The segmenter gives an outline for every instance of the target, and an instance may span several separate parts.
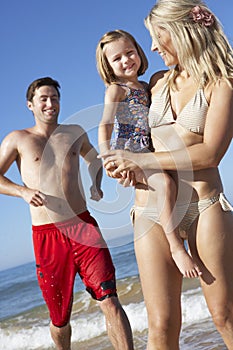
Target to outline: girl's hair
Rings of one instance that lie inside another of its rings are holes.
[[[203,87],[210,83],[215,83],[219,79],[223,79],[230,83],[230,81],[233,77],[233,54],[232,47],[223,31],[222,27],[219,21],[202,0],[158,0],[155,6],[154,6],[145,20],[145,25],[154,38],[153,25],[160,26],[169,32],[174,46],[177,52],[179,64],[184,69]],[[177,67],[171,71],[169,79],[170,86],[175,87],[175,78],[179,72]]]
[[[44,78],[40,78],[33,81],[29,86],[26,93],[26,97],[27,101],[33,102],[32,101],[35,94],[35,90],[41,87],[42,86],[53,86],[56,90],[59,98],[60,100],[60,90],[59,92],[60,87],[59,83],[55,80],[49,77],[42,77]]]
[[[105,53],[104,46],[107,44],[123,38],[131,41],[135,47],[141,59],[141,65],[138,71],[138,76],[143,75],[148,67],[148,61],[144,52],[141,47],[130,33],[122,30],[113,30],[115,31],[110,31],[104,34],[100,40],[97,46],[96,51],[96,55],[97,69],[101,77],[106,85],[109,85],[114,82],[118,80],[113,71],[108,61]]]

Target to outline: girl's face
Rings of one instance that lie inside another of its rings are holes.
[[[177,53],[172,42],[171,36],[169,32],[164,28],[160,26],[154,25],[150,25],[149,31],[152,39],[152,43],[151,50],[154,51],[158,51],[159,56],[160,55],[164,62],[166,66],[171,66],[176,65],[179,63]]]
[[[125,38],[121,38],[105,45],[104,49],[105,51],[105,55],[115,75],[119,80],[123,81],[133,79],[137,79],[137,74],[139,69],[141,65],[141,60],[136,48],[133,43],[129,40]]]

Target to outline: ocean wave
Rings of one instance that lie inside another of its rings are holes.
[[[48,350],[53,344],[49,333],[47,308],[44,306],[35,308],[25,313],[1,322],[0,337],[0,342],[3,350],[35,350],[44,349]],[[88,293],[83,290],[75,294],[75,298],[71,322],[73,331],[72,336],[72,341],[79,343],[90,340],[94,341],[101,336],[107,338],[104,318],[96,302],[90,298]],[[128,316],[134,334],[146,333],[147,327],[147,316],[145,306],[142,295],[141,288],[138,276],[132,276],[118,281],[119,298]],[[193,289],[186,289],[182,294],[182,314],[184,327],[197,322],[201,322],[210,318],[200,287]]]

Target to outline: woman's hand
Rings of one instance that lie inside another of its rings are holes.
[[[117,168],[114,162],[114,166],[113,167],[113,163],[109,162],[108,165],[108,169],[110,170],[105,169],[106,171],[107,176],[111,177],[112,178],[116,178],[119,184],[120,184],[124,187],[136,186],[136,180],[135,173],[130,171],[125,171],[118,173],[114,173]]]
[[[114,174],[114,172],[116,169],[116,167],[113,167],[109,168],[109,170],[105,169],[106,171],[106,175],[112,178],[120,179],[121,178],[121,174]]]
[[[144,154],[138,154],[127,151],[121,150],[112,150],[110,151],[105,153],[98,156],[99,157],[100,157],[104,160],[103,163],[104,168],[108,171],[112,172],[113,177],[120,177],[119,175],[125,171],[132,171],[132,172],[140,169],[140,165],[141,157]]]

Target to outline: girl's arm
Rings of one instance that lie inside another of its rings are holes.
[[[110,142],[113,129],[115,115],[116,113],[118,103],[124,99],[125,95],[125,91],[121,86],[114,84],[108,87],[105,94],[104,107],[102,118],[99,125],[98,134],[98,141],[99,145],[100,153],[103,153],[109,150],[110,150]]]

